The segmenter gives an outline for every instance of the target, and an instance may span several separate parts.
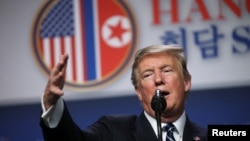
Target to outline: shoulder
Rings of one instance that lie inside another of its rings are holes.
[[[117,115],[107,115],[103,116],[98,119],[99,122],[106,122],[114,124],[118,124],[120,125],[125,124],[134,123],[137,118],[137,115],[124,115],[121,114]]]
[[[193,122],[188,119],[186,122],[184,130],[184,136],[187,136],[193,139],[197,138],[203,140],[207,140],[207,128],[199,125],[197,123]]]
[[[200,132],[198,133],[205,135],[207,132],[207,128],[199,125],[195,123],[190,121],[190,125],[189,123],[191,129],[196,132]]]
[[[202,126],[198,124],[193,121],[192,122],[186,114],[186,119],[185,128],[189,128],[191,130],[195,132],[207,133],[207,127]]]
[[[126,133],[131,131],[135,128],[135,124],[137,117],[136,115],[104,115],[106,116],[101,116],[95,123],[88,127],[88,129],[94,131],[98,132],[99,131],[103,133],[104,131],[108,132],[105,134],[109,134],[114,132],[118,133],[122,133],[126,132]]]

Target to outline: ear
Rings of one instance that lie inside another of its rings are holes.
[[[140,88],[136,88],[135,91],[140,102],[141,100],[142,102],[142,97]]]
[[[185,91],[188,92],[191,88],[191,78],[187,78],[189,79],[184,80]]]

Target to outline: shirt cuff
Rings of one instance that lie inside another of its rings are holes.
[[[43,95],[41,99],[42,107],[42,112],[43,110],[41,117],[44,121],[47,126],[51,128],[56,128],[59,123],[63,113],[64,107],[63,98],[61,97],[57,100],[56,104],[52,106],[47,110],[45,110],[45,107],[43,101]]]

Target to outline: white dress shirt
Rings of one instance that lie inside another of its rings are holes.
[[[178,119],[174,122],[172,123],[175,125],[176,129],[174,132],[174,137],[176,141],[182,141],[183,137],[184,128],[186,120],[186,118],[185,111],[184,111],[179,119]],[[148,113],[144,111],[144,113],[146,117],[151,125],[157,137],[158,137],[157,123],[156,119],[155,119],[148,114]],[[167,140],[166,139],[166,135],[167,133],[163,131],[162,134],[163,141]],[[162,123],[161,126],[163,127],[168,124],[165,123]]]
[[[43,96],[42,98],[42,102],[41,100],[42,106],[42,108],[43,112],[41,116],[47,126],[51,128],[55,128],[58,125],[63,113],[64,108],[63,99],[64,98],[60,97],[55,105],[50,107],[48,110],[45,110],[45,107],[43,101]]]

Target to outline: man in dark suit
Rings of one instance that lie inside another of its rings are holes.
[[[135,59],[132,68],[131,80],[138,98],[142,105],[143,110],[139,116],[135,115],[123,115],[103,116],[98,120],[86,129],[80,129],[73,121],[67,109],[66,103],[62,100],[65,72],[68,58],[67,54],[61,56],[60,60],[52,71],[42,99],[42,104],[43,112],[41,116],[41,125],[45,141],[65,140],[66,141],[158,141],[157,122],[155,116],[155,112],[151,106],[152,97],[155,95],[155,89],[159,89],[167,104],[161,114],[161,126],[164,128],[162,134],[162,140],[181,141],[200,141],[207,140],[207,130],[190,121],[185,111],[185,102],[188,96],[188,93],[191,87],[191,76],[188,71],[182,48],[177,45],[154,45],[143,48],[136,53]],[[170,128],[174,130],[166,129],[165,127],[170,125],[174,125]]]

